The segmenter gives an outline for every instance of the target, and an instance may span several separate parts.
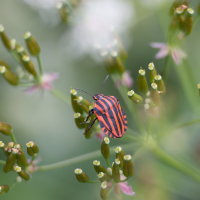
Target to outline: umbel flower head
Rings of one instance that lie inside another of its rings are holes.
[[[176,64],[176,65],[180,65],[182,61],[183,58],[184,60],[187,56],[187,55],[180,47],[176,46],[171,46],[165,43],[159,43],[154,42],[150,43],[150,46],[154,48],[160,49],[156,55],[155,56],[156,60],[157,59],[163,58],[169,55],[171,55],[173,59]]]
[[[59,76],[59,74],[57,73],[47,73],[43,75],[36,80],[35,84],[27,89],[26,92],[27,94],[31,94],[34,93],[34,92],[39,90],[43,92],[45,91],[49,91],[52,90],[53,86],[52,85],[53,81],[55,81]]]

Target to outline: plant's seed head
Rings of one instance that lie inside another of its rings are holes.
[[[123,150],[122,149],[119,145],[115,150],[114,148],[115,152],[115,153],[119,153]]]
[[[83,97],[81,96],[79,96],[77,100],[78,103],[82,103],[80,102],[83,101]]]
[[[79,113],[75,113],[74,116],[74,118],[78,118],[82,115]]]
[[[107,182],[105,181],[101,183],[101,187],[102,189],[106,189],[107,187]]]
[[[108,54],[108,51],[104,50],[103,49],[100,53],[101,56],[104,57]]]
[[[188,8],[187,11],[190,15],[193,15],[194,14],[194,10],[192,8]]]
[[[26,143],[26,145],[28,148],[33,147],[34,144],[31,140],[30,142]]]
[[[74,170],[75,174],[79,175],[77,174],[82,174],[82,169],[78,168],[76,170],[75,168],[75,172]]]
[[[149,70],[153,70],[154,68],[154,63],[152,61],[150,64],[149,62],[148,68]]]
[[[127,95],[131,97],[134,95],[134,91],[133,90],[129,90],[131,91],[128,91]]]
[[[107,146],[110,142],[109,138],[107,137],[105,137],[104,140],[105,144],[107,144]]]
[[[21,172],[21,167],[19,166],[14,166],[14,170],[17,172]]]
[[[30,61],[30,57],[26,55],[23,55],[22,60],[26,62],[29,62]]]
[[[150,106],[148,106],[150,105],[146,103],[145,105],[144,103],[144,109],[147,110],[148,110]]]
[[[151,86],[152,88],[156,90],[157,88],[157,84],[156,83],[152,83]]]
[[[75,89],[71,89],[70,92],[71,94],[75,96],[76,94],[77,96],[77,91]]]
[[[6,67],[4,66],[0,66],[0,72],[1,74],[5,73],[6,69]]]
[[[22,178],[19,176],[17,176],[16,180],[18,183],[22,182]]]
[[[112,57],[117,57],[118,56],[118,52],[116,51],[111,51],[111,53],[110,53]]]
[[[104,175],[103,171],[102,173],[101,171],[97,176],[99,177],[97,178],[102,178]]]
[[[124,160],[128,161],[131,160],[132,156],[131,158],[131,155],[125,155],[124,158]]]
[[[24,35],[24,38],[25,40],[30,38],[31,37],[31,33],[30,32],[26,32]]]
[[[107,172],[110,174],[112,174],[112,168],[108,167],[110,168],[107,168]]]
[[[120,160],[117,158],[116,160],[115,158],[115,162],[118,166],[120,164]]]
[[[162,80],[162,76],[161,75],[157,75],[153,78],[158,81]]]
[[[13,148],[14,146],[14,142],[9,142],[8,145],[8,147]]]
[[[4,28],[2,24],[0,24],[0,32],[1,34],[4,30]]]
[[[139,73],[140,75],[144,76],[145,74],[145,70],[141,69],[140,68]]]
[[[93,165],[98,166],[100,166],[100,161],[94,160],[93,163]]]
[[[0,147],[4,147],[5,145],[1,140],[0,143]]]

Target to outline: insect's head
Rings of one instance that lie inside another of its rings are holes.
[[[97,94],[93,96],[94,101],[95,100],[98,100],[102,98],[103,97],[105,96],[102,94]]]

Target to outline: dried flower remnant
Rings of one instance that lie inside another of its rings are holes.
[[[53,87],[52,83],[57,79],[58,79],[59,75],[58,73],[47,73],[43,75],[37,79],[37,82],[32,86],[27,89],[26,88],[26,93],[28,94],[32,94],[37,91],[41,91],[42,92],[46,91],[50,91],[54,88]]]
[[[182,63],[182,59],[188,58],[187,57],[187,55],[180,47],[176,46],[169,46],[168,44],[164,43],[158,43],[152,42],[154,43],[150,43],[150,46],[154,48],[160,49],[158,53],[155,56],[156,59],[160,59],[165,57],[169,55],[171,55],[173,59],[176,64],[176,65],[180,65]]]

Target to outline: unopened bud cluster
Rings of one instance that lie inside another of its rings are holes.
[[[126,155],[123,149],[119,146],[114,150],[116,154],[116,158],[112,164],[112,168],[108,166],[108,168],[107,168],[101,164],[99,160],[94,160],[93,163],[94,170],[96,171],[97,175],[98,178],[101,184],[100,191],[100,196],[103,200],[107,199],[108,191],[108,182],[113,182],[113,180],[116,184],[123,181],[122,179],[121,181],[121,175],[123,175],[128,178],[133,176],[134,174],[134,167],[131,155]],[[108,159],[109,159],[110,155],[110,151],[109,147],[110,141],[108,137],[105,137],[101,145],[101,152],[107,163],[109,163]],[[75,170],[75,175],[78,181],[82,183],[86,182],[90,182],[91,183],[88,176],[82,171],[83,170],[78,168],[76,169]]]
[[[146,98],[143,102],[143,97],[138,94],[136,94],[134,90],[130,90],[127,94],[129,99],[133,101],[134,103],[139,104],[144,104],[144,108],[147,113],[157,117],[158,116],[159,116],[159,107],[161,103],[161,100],[160,95],[164,94],[166,90],[165,87],[164,83],[162,79],[162,76],[158,74],[157,73],[154,63],[149,63],[148,67],[150,84],[150,89],[149,87],[146,76],[146,72],[145,70],[141,68],[138,73],[138,77],[137,82],[138,89]]]
[[[4,172],[7,173],[13,170],[17,172],[19,177],[20,177],[25,180],[29,180],[30,178],[30,174],[25,170],[29,168],[27,167],[33,163],[28,162],[28,161],[24,153],[22,146],[19,144],[14,142],[10,142],[7,144],[6,144],[2,141],[0,141],[0,147],[4,152],[6,157],[6,161],[4,166],[3,169]],[[12,127],[8,124],[3,122],[0,122],[0,133],[1,133],[8,136],[13,135],[13,131]],[[27,146],[27,152],[30,156],[34,156],[35,157],[39,151],[39,148],[31,141],[26,144]],[[5,193],[9,190],[9,186],[0,186],[0,194],[4,194]]]
[[[94,116],[95,115],[91,115],[91,116],[87,118],[87,117],[90,113],[90,112],[93,108],[92,104],[87,100],[85,99],[81,96],[77,96],[77,92],[75,89],[71,89],[70,91],[71,95],[71,104],[73,109],[75,113],[74,114],[74,119],[76,126],[80,129],[84,129],[84,134],[85,138],[89,139],[91,136],[94,130],[97,126],[95,123],[92,127],[91,124],[92,122],[93,124]]]
[[[27,76],[16,73],[12,71],[9,65],[5,62],[1,60],[0,61],[0,73],[8,83],[15,86],[19,84],[20,80],[20,79],[24,81],[30,81],[30,77],[35,77],[35,79],[38,75],[35,65],[28,53],[28,50],[31,56],[35,56],[38,57],[40,53],[40,47],[36,40],[29,31],[24,36],[25,41],[27,48],[27,50],[14,39],[10,39],[6,32],[5,31],[4,27],[0,23],[0,37],[5,47],[18,62],[23,68],[22,72],[27,75]],[[14,70],[17,71],[17,70],[18,69]]]

